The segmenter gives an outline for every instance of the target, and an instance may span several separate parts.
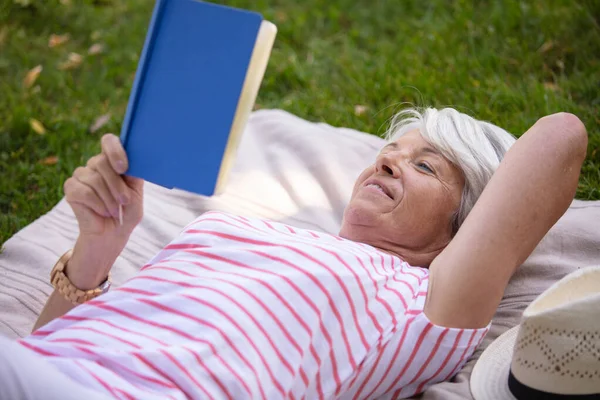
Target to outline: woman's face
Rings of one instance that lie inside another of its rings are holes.
[[[340,236],[353,240],[363,242],[398,255],[411,264],[425,266],[429,264],[449,242],[452,237],[452,220],[459,206],[464,185],[464,177],[460,170],[440,154],[422,138],[418,130],[414,130],[385,146],[378,155],[376,161],[361,174],[355,184],[350,202],[345,211]]]

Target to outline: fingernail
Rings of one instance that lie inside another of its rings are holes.
[[[119,197],[119,201],[121,205],[125,205],[128,204],[129,200],[127,196],[125,194],[121,194]]]

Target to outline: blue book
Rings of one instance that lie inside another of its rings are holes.
[[[121,139],[129,160],[128,174],[168,188],[176,188],[209,196],[222,191],[235,156],[236,149],[257,95],[265,71],[276,34],[276,27],[257,13],[195,0],[157,0],[142,51],[121,132]]]

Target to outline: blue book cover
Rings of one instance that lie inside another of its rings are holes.
[[[195,0],[157,0],[144,44],[121,132],[121,140],[129,158],[129,170],[125,173],[168,188],[176,188],[209,196],[222,190],[235,156],[235,152],[248,117],[253,107],[266,67],[276,33],[276,27],[257,13]]]

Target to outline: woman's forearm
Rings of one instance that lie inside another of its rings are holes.
[[[573,115],[561,113],[542,118],[512,146],[454,239],[430,266],[431,278],[429,293],[425,310],[429,318],[441,325],[460,327],[484,327],[493,316],[510,278],[518,267],[527,258],[547,232],[565,212],[574,197],[582,163],[585,158],[587,146],[587,134],[581,121]]]
[[[97,288],[106,279],[113,264],[126,245],[133,230],[141,221],[143,214],[143,193],[144,183],[142,179],[123,175],[128,169],[127,155],[118,137],[111,134],[103,135],[101,143],[102,152],[88,160],[86,166],[77,168],[71,177],[64,182],[65,199],[71,207],[79,225],[79,236],[74,248],[71,259],[67,262],[64,272],[72,285],[81,290],[85,291]],[[49,298],[35,325],[34,330],[71,310],[74,306],[55,291]]]

